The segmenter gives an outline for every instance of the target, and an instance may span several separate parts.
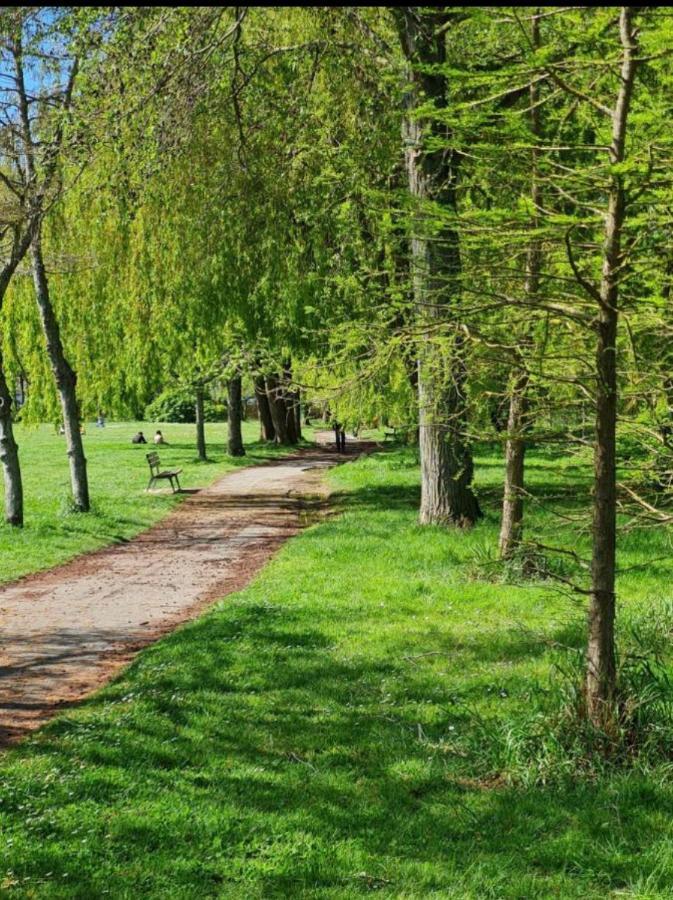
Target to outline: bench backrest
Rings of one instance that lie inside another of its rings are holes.
[[[152,475],[157,474],[160,468],[160,461],[158,453],[154,452],[149,452],[146,456]]]

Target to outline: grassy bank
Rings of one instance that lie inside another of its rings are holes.
[[[673,788],[667,763],[583,774],[572,768],[565,776],[535,711],[563,647],[582,646],[584,609],[550,583],[507,584],[491,565],[497,534],[497,489],[501,472],[496,456],[480,458],[480,486],[487,519],[468,536],[417,527],[418,472],[410,451],[392,451],[341,468],[331,475],[346,511],[294,538],[249,588],[143,653],[123,677],[4,756],[0,768],[0,890],[7,897],[343,898],[373,895],[410,898],[668,898],[673,880]],[[671,564],[665,532],[632,533],[623,541],[622,621],[663,646],[673,629]],[[530,475],[543,502],[531,511],[530,525],[539,539],[582,550],[586,542],[581,518],[565,525],[546,510],[545,498],[571,518],[582,513],[588,488],[588,468],[576,459],[539,455],[531,460]],[[641,563],[662,556],[645,570]]]
[[[160,427],[169,445],[159,448],[162,464],[183,469],[181,484],[186,488],[202,487],[234,467],[258,463],[286,451],[258,443],[259,425],[255,422],[244,422],[243,434],[247,455],[239,460],[226,455],[226,424],[206,424],[206,435],[209,460],[201,463],[196,455],[194,425],[131,422],[108,424],[104,429],[88,426],[85,441],[93,511],[85,516],[70,512],[70,483],[64,436],[56,435],[54,426],[16,427],[16,436],[20,449],[25,499],[25,527],[19,530],[0,523],[0,582],[61,563],[77,554],[130,538],[160,519],[182,498],[167,492],[146,493],[148,470],[145,454],[154,446],[132,445],[130,439],[140,428],[150,442],[156,428]],[[3,501],[3,487],[0,482],[0,506]]]

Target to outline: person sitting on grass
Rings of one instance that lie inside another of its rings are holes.
[[[142,431],[139,431],[132,439],[132,444],[146,444],[147,442],[144,436]]]
[[[161,431],[157,430],[154,436],[154,441],[155,445],[164,444],[162,445],[167,445],[167,441],[164,438]]]

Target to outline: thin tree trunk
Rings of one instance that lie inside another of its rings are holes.
[[[296,433],[297,441],[302,441],[301,406],[301,393],[298,389],[294,394],[295,429]]]
[[[526,362],[526,352],[532,344],[530,330],[526,329],[517,355],[519,363],[511,374],[510,385],[510,396],[505,453],[505,476],[501,525],[499,544],[500,558],[507,559],[514,555],[522,540],[523,530],[526,444],[523,436],[527,427],[529,374]],[[528,248],[524,289],[525,298],[529,303],[534,301],[539,289],[541,265],[541,250],[539,240],[534,236]],[[532,228],[537,229],[539,222],[538,210],[543,198],[538,176],[538,150],[534,145],[531,154],[531,197],[533,209]],[[539,82],[533,81],[529,90],[530,119],[533,142],[540,138]],[[531,43],[535,49],[540,45],[539,21],[537,17],[532,17]]]
[[[77,378],[65,355],[61,339],[59,326],[52,306],[48,281],[43,258],[41,243],[41,234],[38,230],[31,246],[32,267],[34,286],[49,358],[59,397],[63,416],[74,506],[77,511],[88,512],[90,507],[87,467],[80,427],[80,420],[76,392]]]
[[[232,377],[228,382],[228,451],[229,455],[238,457],[246,455],[243,444],[241,425],[242,411],[242,393],[241,376]]]
[[[21,527],[24,521],[23,498],[23,490],[18,448],[13,432],[12,413],[13,399],[8,387],[5,375],[1,341],[0,342],[0,461],[2,465],[5,491],[5,521],[12,526]],[[16,238],[10,259],[0,271],[0,311],[12,276],[17,266],[27,252],[36,229],[36,222],[33,218],[24,234]]]
[[[260,429],[260,440],[270,442],[275,441],[275,431],[268,397],[266,391],[266,386],[264,376],[255,376],[254,383],[259,415]]]
[[[8,524],[19,527],[23,525],[23,491],[17,444],[14,438],[12,422],[12,398],[9,391],[4,371],[2,354],[0,350],[0,459],[3,469],[5,496],[5,520]]]
[[[204,391],[203,387],[197,387],[196,391],[195,400],[196,433],[197,445],[198,458],[203,461],[207,460],[205,433],[204,408]]]
[[[519,373],[511,390],[507,430],[508,434],[505,450],[505,477],[500,538],[499,543],[500,555],[502,559],[510,558],[515,552],[521,541],[523,532],[523,513],[524,509],[523,496],[525,461],[525,442],[522,436],[525,430],[526,408],[526,394],[528,383],[528,373],[524,370]]]
[[[284,367],[282,385],[282,395],[285,408],[287,439],[290,445],[295,445],[298,441],[296,422],[295,403],[295,396],[291,388],[292,377],[291,362],[287,361]]]
[[[460,292],[461,261],[458,234],[451,226],[445,226],[438,232],[432,204],[455,213],[458,157],[451,149],[450,131],[434,119],[422,120],[415,112],[423,104],[431,103],[440,110],[446,107],[447,83],[441,67],[445,60],[445,27],[448,21],[444,9],[404,7],[396,9],[400,39],[409,67],[408,115],[404,124],[404,144],[410,193],[416,202],[411,249],[413,290],[418,322],[427,327],[419,343],[418,377],[421,484],[420,523],[470,527],[482,513],[471,487],[473,468],[471,452],[465,438],[467,408],[465,392],[465,349],[459,325],[455,325],[452,342],[446,337],[436,339],[437,326],[443,326],[453,317]],[[437,148],[427,149],[428,137],[433,138]]]
[[[20,128],[12,133],[20,139],[15,149],[21,161],[19,167],[22,177],[17,184],[17,196],[21,196],[25,217],[16,217],[16,226],[11,228],[9,247],[5,247],[5,260],[0,271],[0,310],[12,276],[27,252],[37,232],[45,198],[54,199],[50,191],[58,167],[57,162],[64,131],[59,130],[48,155],[50,160],[43,169],[40,180],[34,164],[35,141],[31,129],[30,107],[25,84],[21,29],[6,46],[13,60],[15,73],[13,83],[16,89]],[[2,462],[5,485],[5,510],[7,523],[19,526],[23,524],[23,493],[17,445],[13,435],[11,412],[12,397],[8,389],[0,350],[0,462]],[[73,86],[77,71],[76,63],[71,69],[67,87],[61,95],[63,112],[70,108]]]
[[[614,629],[616,601],[615,592],[616,530],[616,447],[617,391],[616,343],[618,326],[619,276],[623,261],[621,243],[626,207],[623,174],[613,171],[609,190],[602,271],[598,303],[596,363],[596,428],[594,458],[593,547],[591,569],[591,591],[589,603],[586,690],[588,716],[595,726],[603,727],[612,721],[616,684]],[[619,23],[622,57],[620,86],[612,118],[612,140],[609,152],[611,165],[616,166],[624,161],[627,124],[636,71],[637,33],[633,25],[633,8],[621,7]]]

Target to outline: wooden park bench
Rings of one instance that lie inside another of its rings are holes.
[[[155,482],[161,479],[169,479],[173,493],[177,492],[174,485],[174,479],[177,486],[177,491],[181,490],[179,482],[178,476],[182,471],[182,469],[167,470],[162,471],[158,453],[154,452],[149,452],[146,456],[150,469],[150,478],[147,489],[150,490]]]

